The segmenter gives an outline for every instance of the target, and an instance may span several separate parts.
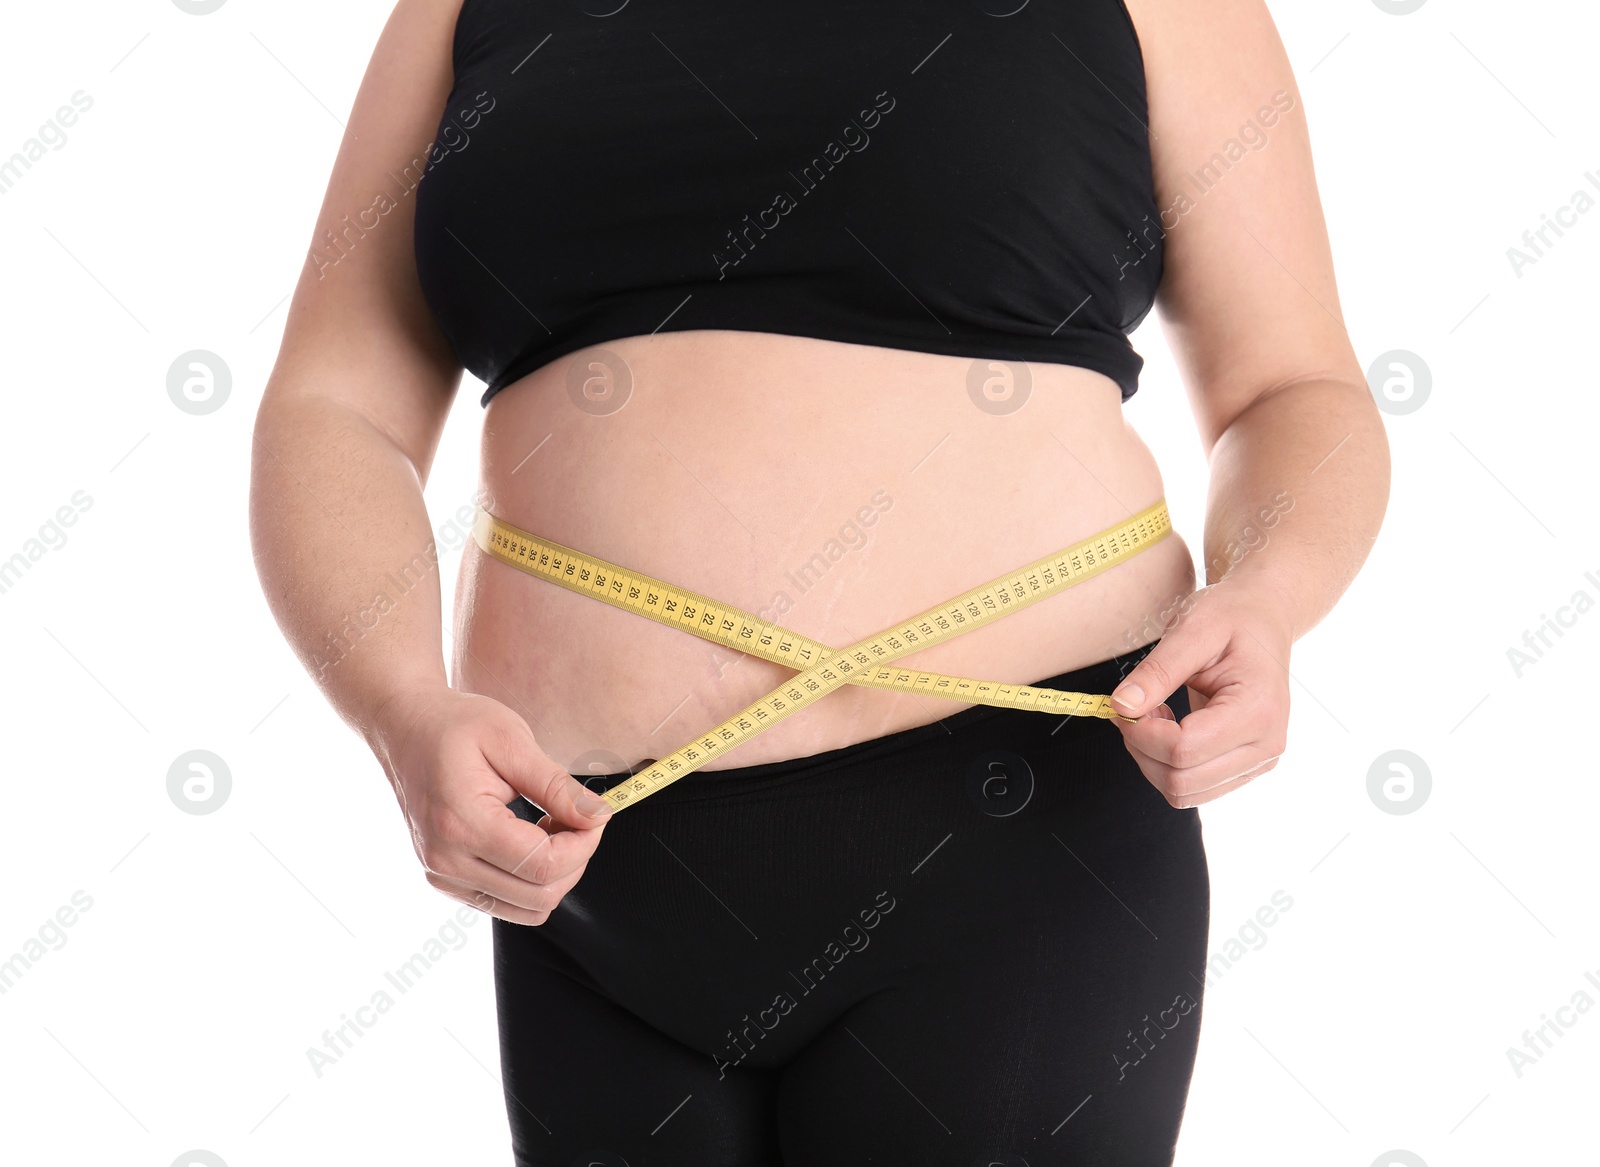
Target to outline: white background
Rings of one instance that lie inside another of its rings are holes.
[[[252,419],[351,101],[389,3],[234,0],[210,17],[183,15],[167,0],[96,0],[78,5],[7,5],[1,26],[0,157],[8,156],[80,88],[94,106],[0,201],[5,374],[0,559],[11,556],[78,490],[93,503],[0,600],[9,771],[0,834],[0,961],[21,948],[79,890],[93,903],[0,1000],[0,1161],[161,1165],[202,1147],[233,1167],[275,1163],[509,1163],[498,1069],[487,916],[336,1065],[314,1076],[305,1053],[454,915],[455,903],[426,886],[389,788],[372,757],[329,709],[276,632],[252,567],[245,516]],[[1517,1077],[1505,1052],[1599,975],[1593,669],[1600,614],[1586,614],[1519,679],[1506,652],[1580,589],[1600,600],[1600,545],[1593,520],[1595,271],[1600,213],[1589,213],[1519,278],[1506,252],[1600,170],[1592,71],[1596,24],[1587,6],[1430,3],[1404,17],[1351,1],[1271,5],[1303,90],[1348,326],[1363,364],[1394,348],[1416,353],[1432,371],[1432,395],[1412,414],[1385,414],[1395,461],[1392,506],[1367,566],[1331,616],[1296,645],[1290,751],[1274,773],[1202,810],[1212,867],[1214,952],[1281,888],[1294,904],[1210,989],[1179,1163],[1371,1166],[1399,1147],[1429,1166],[1595,1161],[1600,1009],[1579,1015],[1556,1047]],[[1199,548],[1206,467],[1154,313],[1133,339],[1149,364],[1127,415],[1159,456],[1177,528]],[[481,385],[464,384],[428,489],[450,595],[462,545],[453,512],[472,498]],[[184,414],[166,396],[167,367],[188,349],[216,351],[233,371],[232,397],[208,416]],[[165,789],[169,765],[192,748],[224,758],[234,786],[220,813],[181,814]],[[1414,751],[1432,772],[1431,796],[1412,814],[1384,814],[1368,795],[1368,767],[1389,749]]]

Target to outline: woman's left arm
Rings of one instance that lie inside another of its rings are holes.
[[[1128,0],[1145,58],[1151,150],[1164,270],[1156,307],[1180,369],[1211,469],[1204,537],[1206,586],[1187,598],[1155,647],[1112,694],[1137,724],[1116,722],[1141,769],[1174,806],[1188,807],[1212,800],[1272,768],[1287,746],[1290,646],[1327,614],[1362,565],[1376,536],[1389,500],[1389,450],[1382,421],[1343,322],[1301,96],[1265,0]],[[1180,725],[1161,701],[1187,683],[1193,711]]]

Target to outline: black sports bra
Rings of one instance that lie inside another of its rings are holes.
[[[663,5],[645,0],[464,0],[453,39],[455,80],[417,196],[414,247],[423,294],[464,368],[487,383],[481,402],[556,357],[615,338],[700,328],[761,331],[977,358],[1062,363],[1102,372],[1119,385],[1123,402],[1135,392],[1143,362],[1126,337],[1151,309],[1162,269],[1161,229],[1153,192],[1143,57],[1123,0],[874,0],[870,3],[728,0]]]

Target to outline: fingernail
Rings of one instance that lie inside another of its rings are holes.
[[[1128,709],[1136,708],[1143,700],[1145,695],[1141,687],[1133,682],[1118,687],[1112,694],[1112,699]]]
[[[586,791],[575,796],[575,803],[580,811],[589,816],[601,818],[608,816],[611,812],[610,804],[591,792]]]

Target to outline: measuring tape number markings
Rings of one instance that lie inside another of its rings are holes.
[[[563,587],[756,656],[801,670],[777,689],[601,795],[616,811],[637,802],[849,682],[982,704],[1130,721],[1113,708],[1108,697],[886,667],[888,662],[983,625],[1100,573],[1172,533],[1170,516],[1163,498],[1130,518],[1087,539],[973,589],[843,649],[835,649],[735,607],[526,532],[478,508],[472,531],[477,546],[495,559]]]

